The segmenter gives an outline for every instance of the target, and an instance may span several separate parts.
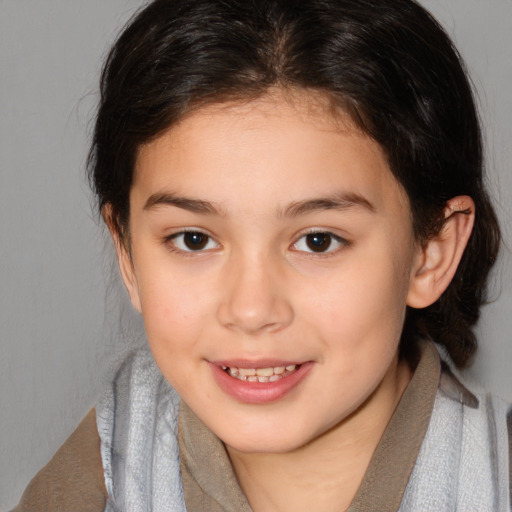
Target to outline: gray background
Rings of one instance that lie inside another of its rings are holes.
[[[104,230],[97,226],[84,173],[88,141],[96,98],[96,88],[100,62],[118,29],[142,2],[138,0],[0,0],[0,331],[2,335],[0,346],[0,511],[12,507],[35,472],[45,464],[91,406],[105,381],[113,361],[138,335],[141,326],[126,306],[126,298],[117,281],[112,255]],[[511,246],[512,136],[512,2],[508,0],[426,0],[422,1],[441,20],[455,40],[467,62],[479,94],[488,147],[489,182],[503,226],[507,246]],[[512,276],[509,249],[505,246],[494,280],[495,302],[486,308],[480,327],[482,350],[467,377],[512,400],[512,343],[508,342],[512,326]]]

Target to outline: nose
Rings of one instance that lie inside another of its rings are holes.
[[[294,315],[293,307],[287,295],[283,271],[271,263],[271,258],[262,256],[251,260],[241,260],[231,263],[226,270],[227,278],[224,282],[225,286],[218,309],[218,321],[227,328],[246,334],[256,335],[264,333],[276,332],[286,327],[292,322]]]

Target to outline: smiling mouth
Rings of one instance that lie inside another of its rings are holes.
[[[241,381],[266,383],[275,382],[294,373],[301,365],[297,365],[293,365],[259,368],[243,368],[222,366],[222,370],[232,377]]]

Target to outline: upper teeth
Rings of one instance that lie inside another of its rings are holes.
[[[286,366],[282,366],[261,368],[245,368],[229,367],[223,366],[223,369],[228,371],[230,375],[241,380],[246,380],[252,382],[271,382],[277,380],[286,374],[293,372],[297,367],[297,365],[290,365]]]

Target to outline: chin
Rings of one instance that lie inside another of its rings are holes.
[[[232,443],[224,443],[230,448],[240,453],[251,454],[263,453],[268,454],[280,454],[289,453],[295,450],[301,446],[301,444],[291,443],[289,439],[286,440],[279,439],[275,440],[252,440],[248,442],[247,440],[236,440]]]
[[[236,434],[227,435],[223,437],[219,436],[228,447],[239,452],[248,454],[255,453],[280,454],[292,452],[302,447],[312,441],[316,437],[303,432],[293,432],[288,428],[284,427],[277,430],[274,428],[266,430],[262,428],[257,431],[252,431],[248,432],[238,428]]]

